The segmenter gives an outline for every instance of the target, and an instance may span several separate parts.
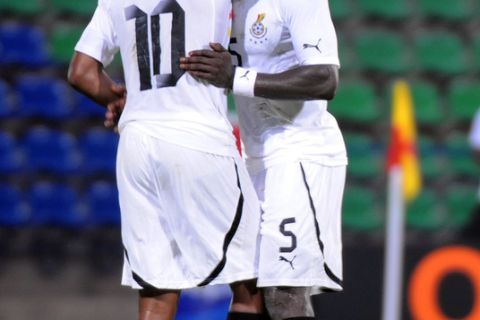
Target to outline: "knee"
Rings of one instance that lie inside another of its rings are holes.
[[[265,305],[268,312],[273,320],[281,320],[298,317],[314,317],[313,308],[310,295],[311,295],[311,288],[307,287],[269,287],[263,289]]]
[[[174,290],[160,290],[153,288],[144,289],[139,291],[139,320],[169,320],[174,319],[178,302],[180,291]]]
[[[231,311],[239,312],[258,313],[263,313],[263,303],[262,294],[260,290],[256,287],[256,280],[246,281],[231,284],[233,296],[232,300]]]

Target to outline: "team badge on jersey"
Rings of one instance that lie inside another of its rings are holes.
[[[267,33],[267,28],[263,23],[263,19],[264,21],[266,14],[264,13],[262,13],[258,15],[257,19],[250,29],[250,32],[252,36],[259,39],[264,37]]]

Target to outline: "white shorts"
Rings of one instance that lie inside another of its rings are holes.
[[[257,277],[260,207],[248,174],[241,158],[220,156],[177,146],[141,133],[134,126],[128,126],[122,130],[117,157],[117,174],[122,220],[122,236],[125,252],[122,284],[134,288],[181,289],[213,284],[224,284]]]
[[[330,167],[311,162],[296,162],[275,165],[251,176],[262,206],[261,242],[258,283],[259,287],[279,286],[318,287],[324,291],[333,290],[342,290],[342,254],[341,231],[341,207],[345,182],[346,170],[345,166]]]

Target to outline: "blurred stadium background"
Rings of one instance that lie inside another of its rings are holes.
[[[0,0],[0,320],[55,319],[134,319],[136,310],[135,293],[119,286],[121,259],[118,207],[114,171],[117,136],[103,128],[103,109],[71,89],[65,82],[68,63],[74,46],[95,8],[97,0]],[[472,225],[480,172],[479,167],[473,160],[467,137],[471,122],[480,102],[480,0],[329,0],[338,34],[342,67],[340,89],[328,108],[336,116],[345,135],[350,160],[343,212],[345,252],[345,292],[318,298],[316,307],[328,319],[380,320],[381,304],[386,182],[384,166],[388,144],[392,81],[398,78],[405,78],[411,86],[418,126],[418,146],[424,183],[420,196],[407,208],[407,225],[403,319],[411,319],[410,279],[420,262],[434,250],[458,244],[478,249],[480,235],[477,230],[466,235],[465,231],[477,226]],[[440,279],[437,302],[447,318],[476,319],[473,310],[480,306],[480,280],[457,268]],[[227,287],[188,292],[182,298],[178,319],[221,319],[228,307],[229,295]],[[117,59],[108,70],[121,81],[120,63]],[[230,103],[231,120],[236,121],[234,105]]]

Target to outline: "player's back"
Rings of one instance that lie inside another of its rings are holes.
[[[189,51],[207,47],[212,42],[219,42],[227,47],[229,38],[231,3],[227,0],[100,0],[99,7],[103,5],[112,24],[112,41],[120,49],[128,94],[126,106],[120,121],[120,130],[129,122],[140,124],[150,133],[181,145],[215,153],[229,153],[230,147],[234,145],[231,133],[231,127],[226,116],[227,112],[225,91],[195,79],[179,68],[179,59],[187,55]]]

